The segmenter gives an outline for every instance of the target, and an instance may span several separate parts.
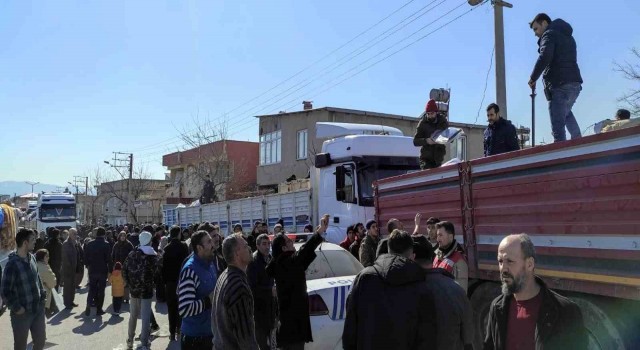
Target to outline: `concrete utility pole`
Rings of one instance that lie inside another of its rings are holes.
[[[513,8],[513,5],[507,2],[500,0],[492,0],[491,2],[494,8],[494,36],[495,54],[496,94],[496,103],[500,106],[501,115],[504,119],[508,119],[508,115],[506,91],[506,74],[505,55],[504,32],[503,7]],[[472,7],[486,2],[482,0],[468,0],[468,2]]]
[[[31,194],[35,193],[34,192],[34,186],[40,183],[38,182],[34,182],[26,181],[25,183],[29,185],[31,185]]]
[[[112,152],[114,153],[113,163],[107,162],[109,161],[104,161],[105,164],[108,164],[115,169],[116,169],[123,179],[127,178],[120,172],[119,168],[128,168],[127,193],[127,221],[131,223],[135,221],[135,218],[132,214],[133,203],[132,192],[133,165],[133,153]]]

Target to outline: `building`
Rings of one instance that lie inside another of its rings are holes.
[[[128,197],[128,179],[113,181],[101,183],[98,189],[98,196],[102,205],[102,217],[99,221],[105,224],[116,225],[134,222],[138,223],[155,222],[162,222],[162,205],[165,201],[165,189],[167,181],[163,180],[143,179],[132,179],[131,184],[132,208],[127,211]]]
[[[166,204],[188,204],[202,197],[204,185],[207,178],[211,181],[214,192],[211,200],[220,201],[244,197],[256,190],[256,173],[258,164],[259,146],[258,142],[250,142],[230,140],[221,140],[185,151],[168,154],[163,156],[163,166],[167,167],[169,171],[167,180],[166,199]]]
[[[87,195],[82,194],[78,194],[76,197],[76,205],[77,219],[81,224],[94,225],[101,224],[102,216],[104,212],[104,208],[105,201],[103,196]]]
[[[257,172],[257,183],[262,188],[274,188],[294,175],[298,179],[307,177],[309,173],[309,168],[313,166],[314,156],[321,151],[322,144],[326,139],[315,138],[316,128],[316,122],[335,122],[369,124],[383,125],[398,128],[407,136],[413,136],[420,118],[398,115],[330,107],[323,108],[311,109],[295,112],[256,116],[259,120],[260,150],[259,166]],[[486,126],[450,122],[451,126],[462,128],[467,136],[467,157],[471,159],[483,157],[483,133]],[[451,159],[454,152],[449,144],[445,161]],[[416,151],[416,158],[420,154],[417,146]]]

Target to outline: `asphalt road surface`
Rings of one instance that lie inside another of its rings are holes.
[[[105,291],[105,314],[101,316],[96,316],[94,307],[90,317],[84,315],[88,290],[85,286],[87,282],[87,277],[85,273],[85,278],[82,284],[83,288],[76,292],[75,303],[80,305],[72,310],[64,310],[46,320],[46,342],[45,349],[59,350],[126,350],[126,341],[128,333],[129,311],[129,304],[122,304],[120,316],[113,315],[111,289],[109,284]],[[153,333],[151,349],[164,349],[177,350],[181,348],[179,342],[169,342],[167,307],[165,303],[159,303],[153,302],[152,308],[160,328],[158,332]],[[14,345],[9,313],[7,310],[0,318],[0,350],[12,350]],[[141,328],[141,320],[137,321],[136,336],[139,336]],[[134,350],[139,346],[139,340],[134,343]],[[31,338],[30,335],[28,349],[32,349]]]

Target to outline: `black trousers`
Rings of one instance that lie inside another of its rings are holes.
[[[212,336],[208,337],[190,337],[183,334],[181,337],[181,350],[211,350],[213,347],[212,341],[213,337]]]
[[[120,312],[121,306],[122,305],[123,297],[113,297],[112,299],[113,309],[116,313]]]
[[[180,332],[182,318],[179,316],[178,307],[177,282],[165,282],[165,294],[168,310],[169,328],[170,334],[176,334]]]
[[[262,328],[257,325],[256,324],[255,331],[256,339],[259,346],[260,350],[270,350],[271,348],[270,343],[271,335],[271,331]]]
[[[75,276],[75,271],[71,272],[66,272],[66,270],[63,274],[64,281],[63,284],[63,298],[65,307],[73,307],[75,295],[76,291]]]
[[[99,310],[103,310],[104,299],[105,297],[106,280],[106,276],[101,275],[95,276],[89,275],[89,289],[87,301],[87,308],[93,305]]]

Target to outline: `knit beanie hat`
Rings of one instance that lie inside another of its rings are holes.
[[[370,220],[366,222],[365,228],[368,230],[370,230],[371,226],[377,222],[374,220]]]
[[[150,244],[152,237],[151,233],[147,232],[148,231],[144,231],[140,233],[139,238],[140,246],[146,246]]]
[[[431,99],[430,99],[427,104],[426,107],[426,111],[427,113],[432,112],[438,112],[438,108],[435,100]]]

